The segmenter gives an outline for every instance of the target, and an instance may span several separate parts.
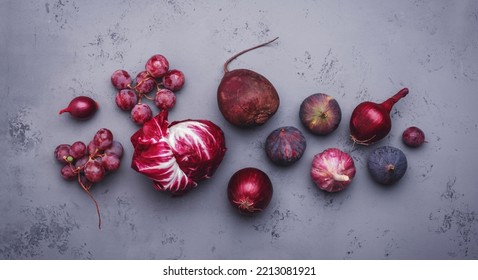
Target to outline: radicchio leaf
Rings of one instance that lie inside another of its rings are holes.
[[[165,190],[175,193],[183,192],[197,186],[198,181],[211,177],[221,163],[226,151],[225,140],[223,131],[211,121],[203,120],[192,120],[176,121],[169,124],[167,117],[168,111],[164,110],[146,123],[137,132],[132,135],[131,140],[134,148],[134,152],[131,166],[136,171],[145,175],[153,181],[153,186],[160,190]]]

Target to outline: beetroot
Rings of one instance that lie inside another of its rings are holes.
[[[224,65],[224,76],[219,85],[217,92],[217,98],[219,109],[227,121],[239,127],[251,127],[261,125],[268,121],[274,115],[278,109],[280,101],[278,93],[270,81],[260,74],[248,69],[237,69],[230,71],[228,69],[228,64],[239,56],[249,51],[266,45],[278,39],[278,37],[270,41],[240,52],[226,61]]]

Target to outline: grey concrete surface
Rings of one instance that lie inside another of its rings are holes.
[[[0,143],[2,148],[0,195],[0,259],[478,259],[478,181],[475,175],[478,164],[478,109],[478,1],[431,1],[419,0],[397,1],[205,1],[153,0],[145,1],[5,0],[0,11],[0,74],[1,94]],[[134,75],[142,70],[147,59],[156,52],[166,55],[172,66],[185,72],[187,83],[177,96],[177,103],[170,115],[171,120],[198,118],[212,120],[225,130],[228,152],[216,175],[183,197],[176,197],[154,190],[147,179],[129,168],[133,149],[128,138],[137,128],[114,103],[115,91],[109,81],[112,71],[123,67]],[[249,68],[266,76],[277,88],[282,101],[277,113],[265,126],[245,131],[232,127],[221,116],[216,103],[216,90],[222,75],[222,65],[232,54],[277,36],[277,42],[242,56],[231,64],[230,68]],[[382,101],[403,87],[408,87],[411,93],[396,105],[392,112],[393,126],[390,136],[373,146],[389,144],[402,149],[408,157],[409,167],[404,178],[391,188],[374,184],[366,170],[365,159],[372,147],[354,147],[349,139],[348,121],[353,108],[363,100]],[[93,192],[101,208],[103,228],[98,230],[93,202],[77,185],[61,179],[52,151],[58,144],[89,140],[100,127],[110,128],[126,150],[120,170],[95,186]],[[226,183],[235,171],[246,166],[258,167],[270,175],[275,190],[271,205],[256,217],[241,217],[227,204]],[[337,147],[349,152],[355,160],[357,174],[350,188],[338,194],[326,194],[315,187],[309,176],[312,157],[328,147]],[[298,119],[298,108],[304,98],[318,91],[330,94],[338,100],[343,112],[342,124],[328,137],[318,137],[304,131]],[[278,168],[268,161],[263,150],[264,140],[273,129],[292,124],[305,132],[308,144],[304,157],[295,165],[288,168]],[[57,112],[77,95],[89,95],[102,106],[93,119],[81,123]],[[403,130],[414,124],[426,132],[428,143],[419,149],[406,148],[399,139]]]

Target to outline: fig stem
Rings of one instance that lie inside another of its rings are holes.
[[[277,40],[280,37],[277,37],[267,42],[261,44],[244,50],[236,54],[227,60],[224,65],[224,73],[225,73],[229,72],[228,68],[228,64],[233,60],[240,56],[241,55],[252,50],[262,47],[271,43]]]

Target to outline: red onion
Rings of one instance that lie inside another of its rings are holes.
[[[404,143],[405,144],[410,147],[418,147],[422,145],[424,143],[426,143],[425,139],[425,135],[423,131],[419,128],[414,126],[405,129],[402,135],[402,139]]]
[[[337,192],[346,188],[351,182],[355,175],[356,170],[355,167],[354,162],[350,155],[336,148],[329,148],[320,153],[315,155],[313,159],[311,171],[311,177],[318,188],[330,192]]]
[[[198,181],[211,177],[219,166],[226,152],[224,132],[215,124],[206,120],[186,120],[169,123],[167,119],[168,111],[164,110],[144,124],[131,138],[134,150],[131,168],[153,180],[153,185],[156,189],[169,191],[178,194],[197,186]]]
[[[360,103],[354,110],[352,113],[350,123],[350,130],[352,139],[356,144],[368,145],[377,142],[387,136],[391,129],[391,122],[390,113],[393,106],[397,102],[402,98],[406,96],[409,92],[408,88],[404,88],[393,96],[382,103],[378,104],[370,101]]]
[[[264,210],[269,204],[271,200],[273,192],[273,189],[271,181],[266,173],[256,168],[251,167],[247,167],[236,172],[231,178],[228,184],[228,198],[231,204],[243,214],[252,214]]]
[[[80,120],[85,120],[91,117],[95,114],[99,107],[96,101],[89,97],[85,96],[78,96],[71,100],[71,101],[67,107],[59,111],[59,115],[67,112],[73,117]]]

